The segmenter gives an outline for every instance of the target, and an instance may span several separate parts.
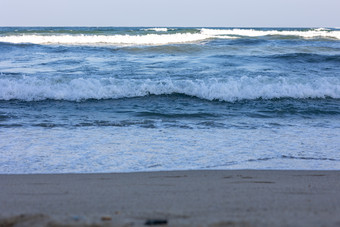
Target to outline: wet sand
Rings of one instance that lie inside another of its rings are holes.
[[[90,174],[0,175],[0,226],[154,226],[283,226],[340,226],[340,171],[298,171],[226,170],[221,171],[182,171],[135,173]]]

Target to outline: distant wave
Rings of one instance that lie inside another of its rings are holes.
[[[304,30],[268,30],[246,29],[208,29],[204,28],[202,29],[201,30],[201,34],[216,36],[226,35],[233,36],[259,37],[260,36],[295,36],[304,38],[308,39],[315,38],[327,38],[340,39],[340,31],[336,31],[323,28]]]
[[[139,97],[151,95],[165,95],[177,93],[208,100],[233,101],[248,99],[250,100],[261,98],[265,99],[284,98],[323,98],[327,97],[336,98],[340,98],[340,79],[332,77],[317,78],[312,80],[300,80],[296,78],[285,78],[281,77],[275,78],[263,76],[251,77],[232,77],[227,79],[185,80],[174,80],[170,79],[156,80],[139,80],[107,78],[100,79],[80,78],[69,80],[60,78],[48,79],[42,79],[35,77],[26,77],[18,79],[6,78],[0,78],[0,100],[16,100],[32,101],[49,99],[58,100],[80,101],[90,99],[115,99],[133,97]]]
[[[150,31],[163,32],[167,32],[168,30],[168,28],[147,28],[145,29],[141,29],[145,31]]]
[[[81,34],[60,34],[56,33],[48,34],[37,34],[33,33],[4,35],[0,36],[0,42],[18,44],[27,43],[45,45],[164,45],[171,44],[192,43],[199,42],[210,39],[234,39],[244,37],[277,36],[292,36],[306,39],[323,38],[327,38],[340,40],[340,31],[321,28],[317,29],[301,30],[270,30],[248,29],[211,29],[207,28],[197,29],[192,32],[178,33],[165,33],[170,29],[166,28],[148,28],[142,30],[162,32],[161,34],[142,34],[130,35],[124,34],[109,35]]]
[[[163,34],[129,35],[18,35],[4,36],[0,37],[0,42],[5,42],[18,44],[22,43],[43,44],[83,45],[150,45],[159,45],[172,44],[189,43],[201,41],[211,38],[212,36],[199,33],[178,33],[174,34]]]

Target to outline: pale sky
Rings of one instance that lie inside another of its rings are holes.
[[[340,27],[340,0],[226,0],[0,0],[0,26],[135,26],[158,27],[170,26],[197,27],[311,27]]]

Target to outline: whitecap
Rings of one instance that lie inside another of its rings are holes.
[[[0,42],[5,42],[17,44],[24,43],[39,44],[62,45],[162,45],[173,44],[190,43],[202,41],[211,38],[212,36],[204,34],[198,33],[177,33],[173,34],[157,34],[135,35],[14,35],[4,36],[0,37]]]
[[[147,28],[145,29],[141,29],[145,31],[150,31],[163,32],[167,32],[168,30],[168,28]]]
[[[308,39],[315,38],[327,38],[340,39],[340,31],[333,31],[328,29],[320,28],[316,29],[300,30],[268,30],[246,29],[214,29],[202,28],[201,30],[201,34],[213,36],[217,37],[225,35],[234,36],[250,37],[271,36],[295,36],[304,38]]]
[[[281,77],[275,78],[264,76],[250,77],[244,76],[242,77],[231,77],[227,79],[213,79],[191,80],[187,79],[179,80],[166,79],[158,80],[127,79],[105,78],[100,79],[90,78],[65,79],[57,78],[52,79],[32,77],[24,77],[17,79],[4,78],[0,79],[0,100],[11,100],[15,99],[27,101],[43,100],[47,99],[77,101],[91,99],[113,99],[137,97],[141,97],[151,95],[165,95],[177,93],[208,100],[232,101],[243,100],[251,100],[261,98],[265,99],[282,98],[324,98],[328,97],[335,98],[340,98],[340,79],[333,77],[323,77],[312,80],[302,80],[298,78],[289,78]]]

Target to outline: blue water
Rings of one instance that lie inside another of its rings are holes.
[[[117,172],[196,169],[340,169],[340,30],[329,28],[241,28],[55,28],[2,28],[0,30],[0,173],[18,173]]]

